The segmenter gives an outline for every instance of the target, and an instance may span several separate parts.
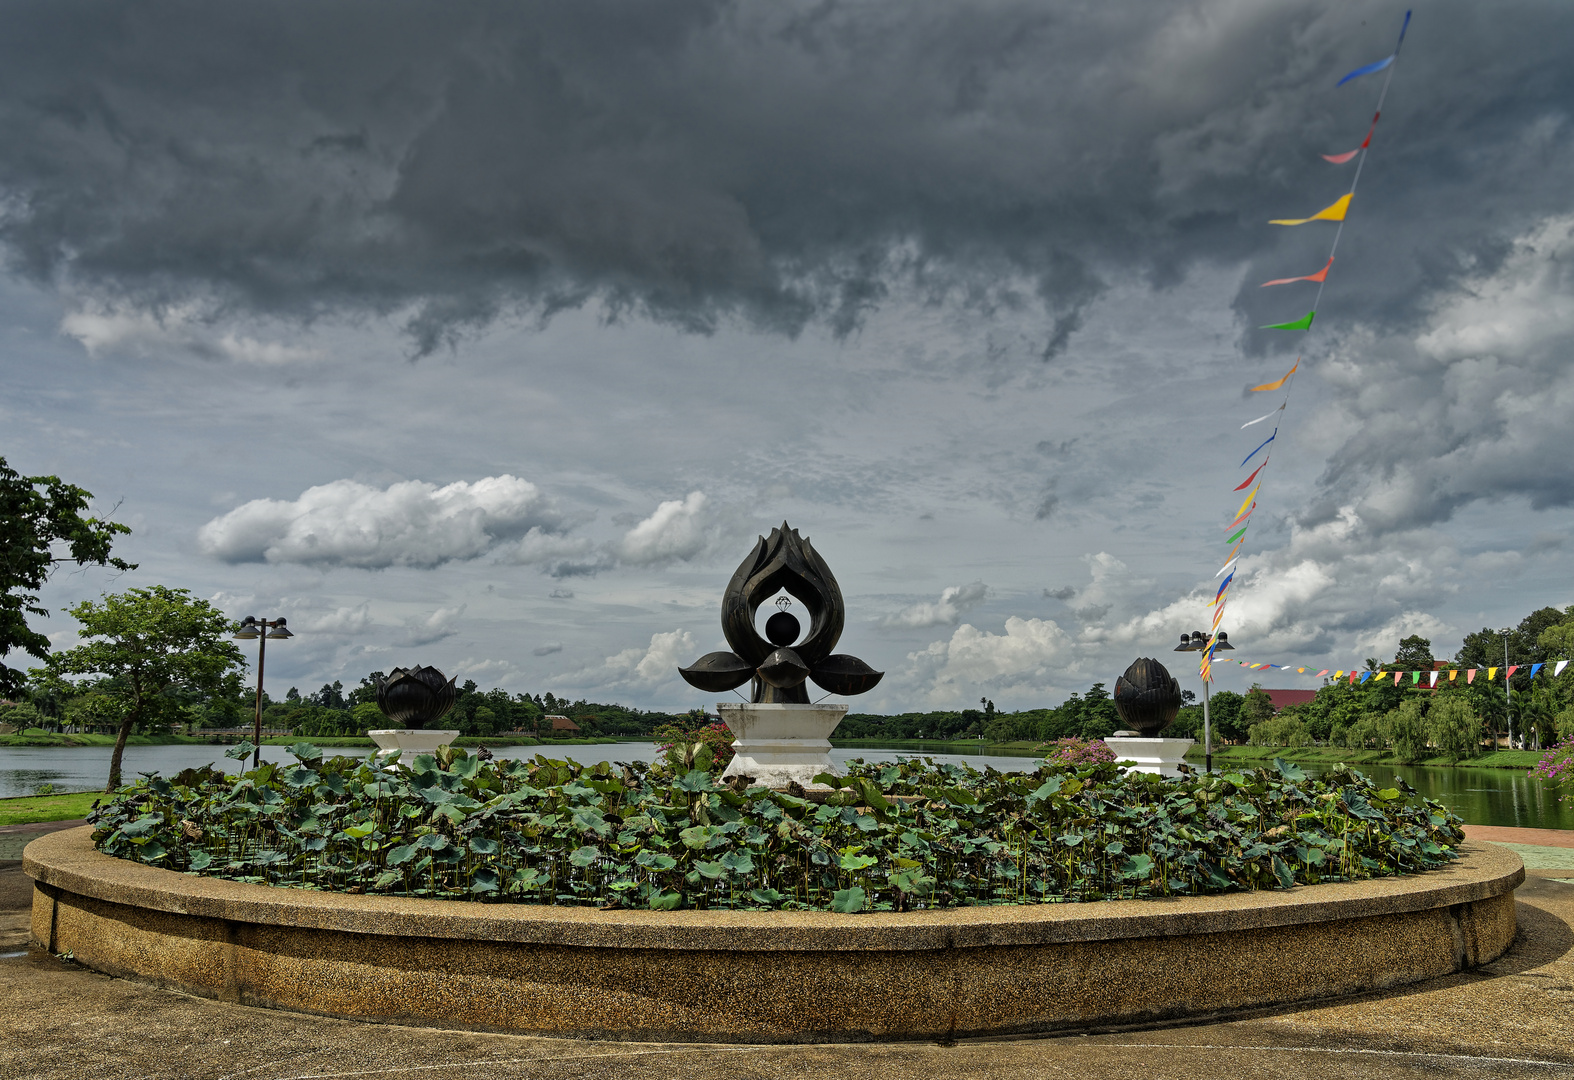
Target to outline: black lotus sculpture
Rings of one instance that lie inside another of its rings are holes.
[[[1116,709],[1126,727],[1148,737],[1155,736],[1176,719],[1182,700],[1179,683],[1158,660],[1140,657],[1116,680],[1113,697]]]
[[[452,708],[457,696],[455,680],[449,679],[436,667],[427,666],[410,669],[394,668],[378,687],[376,702],[380,710],[396,728],[418,729],[438,720]]]
[[[694,687],[712,693],[728,692],[752,680],[752,703],[808,704],[807,680],[832,693],[851,696],[872,690],[884,675],[854,656],[831,653],[844,627],[845,605],[838,585],[828,566],[811,545],[785,522],[759,540],[752,554],[739,566],[728,585],[722,601],[722,629],[732,651],[710,652],[679,673]],[[781,610],[767,620],[763,638],[754,627],[758,606],[782,590],[803,604],[812,619],[807,632],[798,640],[801,627],[796,615]]]

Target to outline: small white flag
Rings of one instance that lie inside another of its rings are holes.
[[[1560,674],[1570,661],[1566,660],[1562,660],[1557,663],[1554,670],[1554,677]]]
[[[1430,686],[1435,687],[1438,679],[1439,673],[1437,670],[1433,670],[1430,674]]]

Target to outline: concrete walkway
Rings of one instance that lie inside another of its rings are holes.
[[[230,1077],[239,1080],[326,1080],[330,1078],[584,1078],[713,1080],[814,1075],[885,1080],[932,1077],[1250,1078],[1301,1078],[1315,1074],[1376,1080],[1434,1077],[1574,1077],[1574,886],[1553,879],[1574,876],[1574,846],[1564,870],[1534,871],[1518,893],[1520,934],[1508,955],[1486,968],[1398,991],[1222,1022],[1132,1031],[1001,1041],[787,1047],[637,1044],[573,1041],[365,1024],[214,1003],[92,973],[26,944],[31,883],[14,863],[0,869],[0,1079]]]
[[[0,826],[0,862],[20,860],[22,850],[32,839],[49,832],[77,827],[88,824],[85,819],[29,823],[5,826]]]

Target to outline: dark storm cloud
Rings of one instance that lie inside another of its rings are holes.
[[[1371,85],[1331,89],[1338,72],[1388,51],[1402,7],[1281,4],[801,3],[742,5],[713,0],[441,5],[378,2],[325,4],[13,4],[0,50],[0,230],[15,268],[86,298],[148,306],[196,300],[212,310],[304,317],[399,313],[423,352],[509,312],[543,316],[588,301],[706,333],[725,317],[790,335],[816,320],[844,334],[897,287],[959,304],[1043,304],[1052,316],[1043,354],[1065,350],[1109,275],[1136,270],[1163,286],[1199,259],[1257,259],[1274,274],[1315,269],[1317,237],[1264,236],[1263,219],[1321,207],[1343,182],[1309,155],[1357,142],[1371,101]],[[1452,4],[1421,9],[1360,207],[1420,246],[1371,240],[1361,270],[1339,277],[1351,310],[1405,317],[1407,297],[1501,251],[1514,225],[1566,200],[1566,138],[1536,141],[1531,128],[1566,114],[1574,65],[1565,63],[1574,11],[1560,5]],[[1250,323],[1282,308],[1245,290],[1239,304]],[[1482,194],[1483,169],[1501,181]]]

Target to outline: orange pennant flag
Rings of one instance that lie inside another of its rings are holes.
[[[1250,392],[1268,391],[1279,390],[1285,383],[1297,370],[1300,357],[1298,357],[1294,365],[1283,377],[1276,381],[1258,386],[1251,387]]]

